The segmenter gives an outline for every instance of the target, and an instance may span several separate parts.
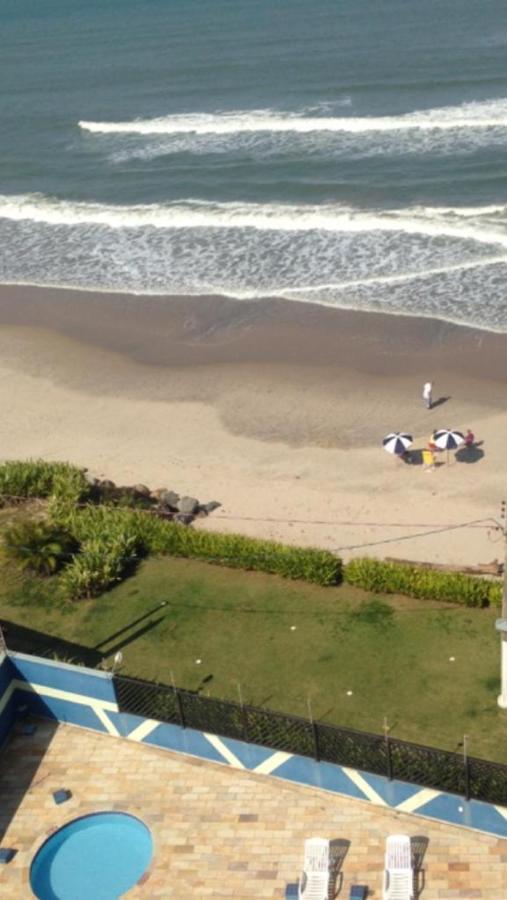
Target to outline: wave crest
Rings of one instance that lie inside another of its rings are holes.
[[[506,206],[464,207],[416,207],[386,211],[364,211],[341,205],[294,205],[223,202],[219,203],[191,200],[174,203],[123,206],[80,202],[64,201],[36,194],[15,196],[0,195],[0,218],[16,221],[28,220],[42,224],[75,226],[96,224],[115,229],[128,228],[186,229],[191,228],[249,229],[287,232],[326,231],[348,233],[373,232],[399,232],[437,237],[442,236],[507,247]]]
[[[260,132],[296,132],[303,133],[320,132],[355,133],[418,130],[439,130],[500,128],[507,129],[507,98],[489,101],[465,103],[459,106],[430,109],[392,116],[353,116],[345,117],[305,115],[305,110],[298,112],[286,112],[267,109],[172,115],[162,117],[119,122],[79,121],[78,125],[82,130],[99,134],[175,135],[188,134],[230,134]]]
[[[507,276],[507,207],[414,207],[387,211],[363,210],[342,206],[218,203],[190,200],[178,204],[122,206],[64,201],[40,195],[0,196],[0,214],[4,254],[0,255],[0,282],[27,283],[138,293],[191,295],[224,294],[239,299],[275,296],[334,306],[433,316],[501,331],[507,330],[507,302],[504,289]],[[30,250],[43,247],[43,253]]]

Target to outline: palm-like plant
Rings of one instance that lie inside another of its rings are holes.
[[[13,524],[5,530],[3,540],[5,555],[21,564],[22,568],[32,573],[43,576],[48,576],[55,573],[64,563],[68,561],[77,548],[76,542],[68,534],[46,522],[33,520],[29,520]]]

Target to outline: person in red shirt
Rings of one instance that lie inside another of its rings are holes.
[[[471,430],[469,429],[468,428],[464,438],[464,443],[466,448],[471,448],[474,446],[475,442],[475,436]]]

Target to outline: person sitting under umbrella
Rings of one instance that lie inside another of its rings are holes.
[[[475,436],[473,432],[468,428],[466,433],[464,436],[464,440],[465,448],[470,449],[474,448],[475,442]]]

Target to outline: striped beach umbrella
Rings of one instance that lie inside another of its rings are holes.
[[[383,439],[383,449],[392,454],[400,456],[407,451],[413,442],[413,438],[410,434],[401,432],[392,432]]]
[[[447,463],[449,458],[449,450],[454,450],[462,444],[464,443],[464,436],[461,432],[449,429],[441,429],[434,432],[433,437],[433,441],[437,447],[447,451]]]

